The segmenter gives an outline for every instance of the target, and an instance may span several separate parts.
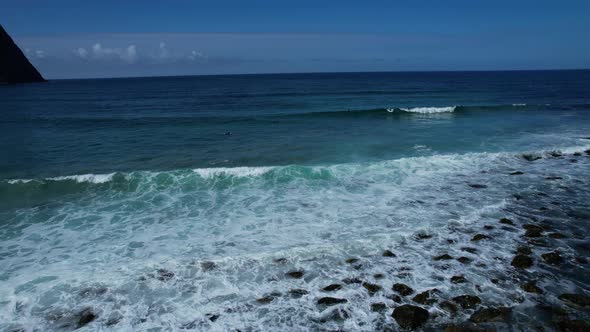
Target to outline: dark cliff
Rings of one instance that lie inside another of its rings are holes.
[[[44,82],[45,80],[41,75],[29,61],[0,24],[0,83],[15,83],[38,82]]]

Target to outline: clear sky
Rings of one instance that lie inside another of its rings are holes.
[[[154,1],[148,0],[91,1],[54,0],[0,0],[0,22],[47,78],[59,78],[289,72],[350,71],[553,69],[590,68],[590,0],[535,1],[519,0],[374,1],[242,0],[191,1],[185,0]]]

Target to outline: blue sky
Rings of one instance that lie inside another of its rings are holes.
[[[0,21],[35,65],[49,78],[65,78],[286,72],[446,70],[552,69],[590,68],[590,43],[586,42],[590,28],[590,1],[503,1],[459,1],[455,0],[439,1],[306,1],[228,1],[149,1],[62,1],[0,0]]]

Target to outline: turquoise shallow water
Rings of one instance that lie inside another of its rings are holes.
[[[585,151],[590,149],[590,71],[541,71],[537,72],[402,73],[262,75],[64,81],[0,87],[0,329],[70,330],[80,326],[81,317],[92,311],[93,319],[81,328],[88,330],[352,330],[398,329],[390,310],[403,303],[417,304],[411,296],[396,298],[391,286],[402,281],[417,292],[438,288],[437,304],[424,305],[433,317],[426,326],[434,330],[447,323],[465,321],[474,311],[469,309],[450,316],[439,304],[463,293],[480,296],[483,306],[506,306],[514,309],[509,322],[494,327],[523,331],[534,324],[555,329],[555,318],[538,307],[564,307],[558,296],[565,291],[583,293],[589,288],[587,257],[589,159]],[[518,245],[528,244],[522,226],[532,222],[545,227],[541,245],[532,243],[534,266],[523,272],[509,265]],[[535,279],[546,295],[534,296],[523,291],[519,284]],[[545,263],[541,255],[557,249],[564,260],[558,268]],[[317,299],[328,295],[348,300],[334,308],[317,305]],[[381,286],[374,295],[358,284],[342,281],[354,278]],[[588,319],[588,312],[564,306],[571,318]],[[474,243],[471,238],[482,231],[493,239]],[[452,262],[433,261],[432,257],[445,253],[452,255]],[[388,308],[385,313],[371,311],[371,304],[380,302]],[[503,230],[499,218],[510,217],[516,224]],[[321,290],[332,282],[342,285],[335,293]],[[468,283],[449,282],[454,275],[464,275]],[[386,259],[380,254],[387,248],[397,255]],[[303,271],[303,278],[288,277],[292,271]],[[547,235],[556,231],[567,236],[559,239]],[[466,256],[470,265],[454,260]]]

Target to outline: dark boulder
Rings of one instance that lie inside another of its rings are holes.
[[[309,293],[307,290],[303,289],[292,289],[288,292],[291,297],[295,298],[299,298],[303,296],[308,294]]]
[[[299,279],[303,277],[304,273],[304,271],[302,270],[298,270],[296,271],[291,271],[286,273],[286,277],[287,276],[291,278]]]
[[[582,307],[586,307],[590,306],[590,297],[584,295],[578,294],[566,293],[559,296],[560,300],[575,304]]]
[[[97,315],[89,308],[82,310],[78,315],[78,319],[77,326],[76,328],[80,328],[88,324],[93,321],[97,318]]]
[[[320,305],[331,306],[344,303],[347,303],[348,301],[347,299],[330,297],[325,297],[321,298],[316,302]]]
[[[389,250],[385,250],[382,255],[384,257],[396,257],[396,256],[393,252]]]
[[[449,260],[453,259],[453,257],[447,254],[443,254],[438,256],[433,257],[433,260],[437,261],[442,260]]]
[[[487,188],[487,185],[482,184],[470,183],[467,185],[472,188],[478,189],[482,189]]]
[[[404,284],[400,283],[397,283],[393,285],[392,290],[403,296],[406,296],[411,294],[415,291],[412,288]]]
[[[448,312],[453,315],[454,314],[457,312],[457,306],[451,302],[449,301],[444,301],[439,304],[439,305],[441,309]]]
[[[474,242],[486,239],[490,239],[492,237],[482,234],[476,234],[471,240],[471,241],[475,241]]]
[[[374,295],[374,294],[382,289],[382,287],[376,284],[369,283],[367,282],[363,282],[362,285],[369,293],[370,295]]]
[[[515,172],[511,172],[510,175],[523,175],[524,173],[520,171],[513,171]]]
[[[536,282],[532,281],[528,282],[521,284],[521,290],[522,288],[525,292],[539,294],[543,294],[543,290],[536,285]]]
[[[515,225],[513,221],[510,219],[506,218],[502,218],[499,220],[499,224],[500,223],[513,226]]]
[[[425,324],[429,317],[429,312],[421,307],[410,305],[402,305],[394,309],[392,316],[400,327],[407,330],[411,330],[419,328]]]
[[[493,322],[503,322],[507,321],[511,312],[511,308],[503,307],[499,307],[495,308],[486,308],[480,309],[471,315],[470,320],[476,323]]]
[[[472,309],[476,307],[481,303],[481,299],[479,297],[471,295],[463,295],[455,297],[452,300],[456,303],[460,305],[463,309]]]
[[[513,258],[513,259],[511,263],[512,266],[517,268],[524,269],[531,267],[533,265],[533,261],[531,257],[525,255],[519,254]]]
[[[450,278],[451,282],[456,284],[460,283],[464,283],[468,281],[467,280],[464,276],[454,276]]]
[[[456,259],[458,260],[458,261],[463,264],[469,264],[472,260],[470,258],[463,256]]]
[[[371,309],[371,311],[376,312],[382,312],[387,310],[387,306],[386,304],[382,302],[377,302],[379,303],[373,303],[370,305]]]
[[[323,288],[322,290],[325,291],[329,292],[334,291],[340,290],[343,287],[339,284],[332,284]]]
[[[560,254],[558,252],[554,251],[555,252],[546,253],[541,255],[541,256],[545,263],[552,265],[557,265],[561,264],[562,260],[562,258]]]
[[[433,304],[437,302],[438,301],[430,296],[438,290],[434,289],[432,290],[428,290],[420,293],[415,296],[414,296],[412,300],[417,303],[425,305],[429,305]]]

